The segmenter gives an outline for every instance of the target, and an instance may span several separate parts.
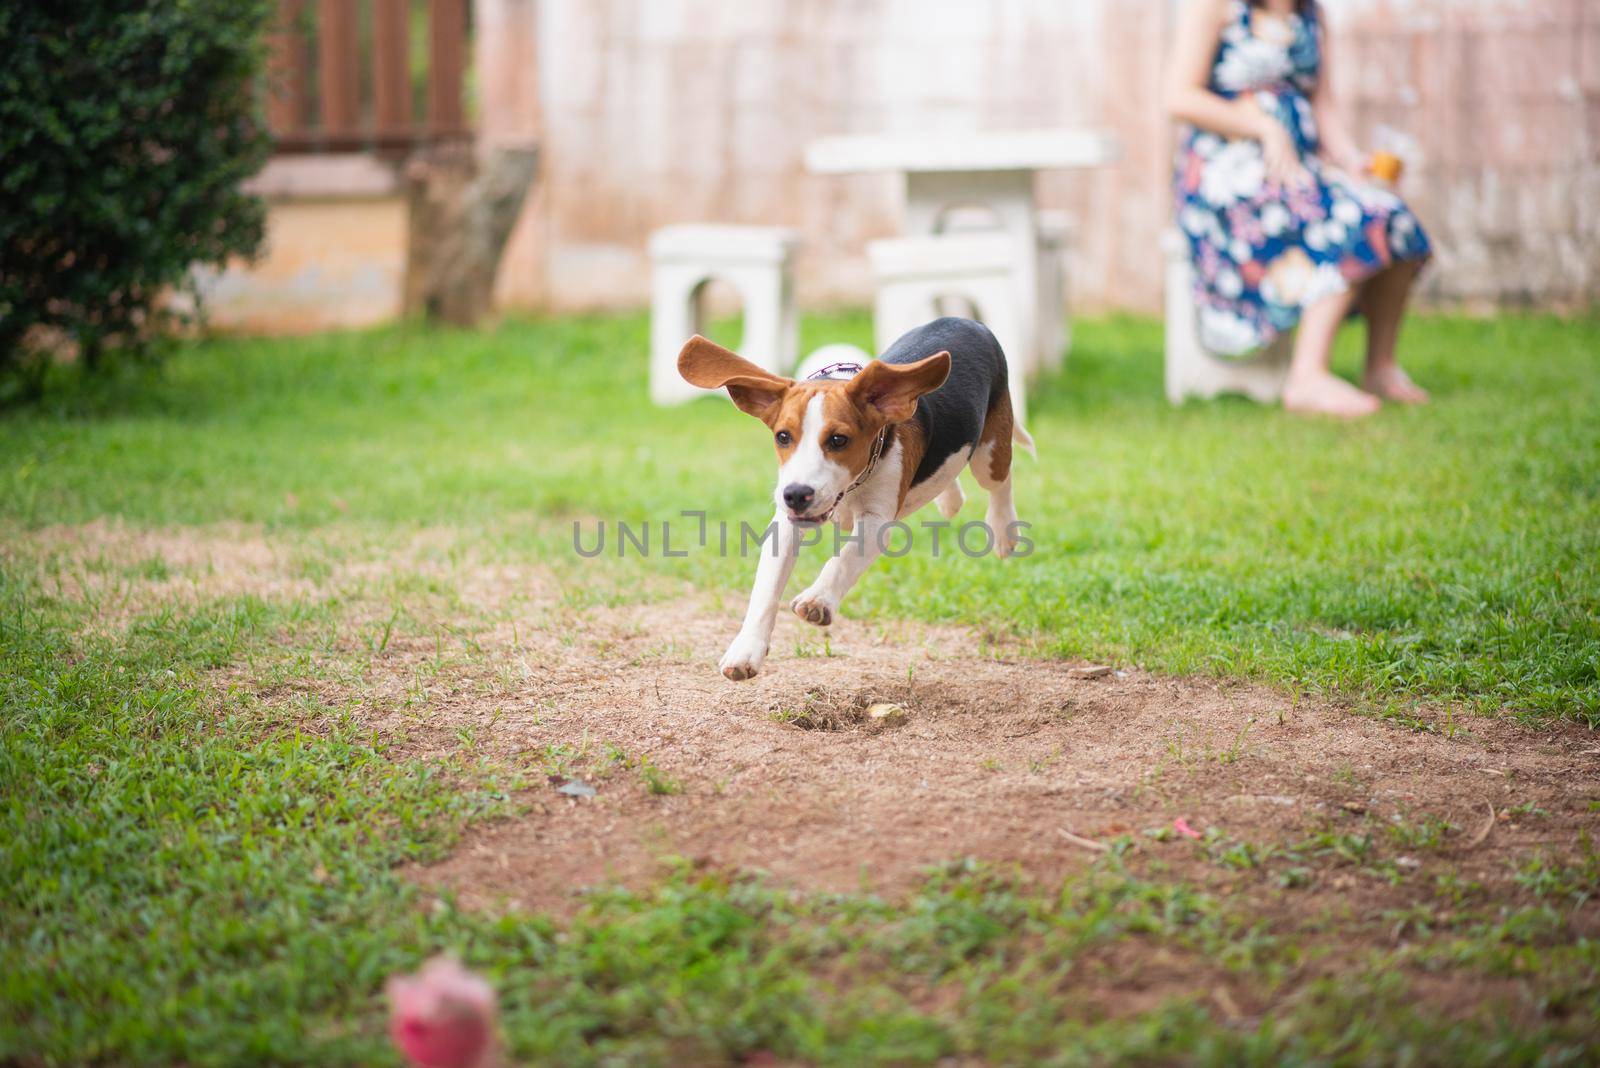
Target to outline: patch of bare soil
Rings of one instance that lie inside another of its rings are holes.
[[[414,570],[436,567],[435,558],[455,540],[452,532],[427,529],[377,553],[371,545],[327,544],[311,547],[287,537],[272,538],[256,527],[233,523],[196,527],[140,528],[115,519],[98,519],[84,524],[52,526],[30,531],[0,531],[0,558],[9,566],[29,569],[46,595],[86,605],[90,629],[115,630],[141,613],[163,606],[191,606],[210,599],[250,595],[270,600],[317,599],[332,590],[349,590],[383,578],[402,568]]]
[[[61,594],[91,599],[99,626],[156,604],[247,592],[278,598],[339,596],[347,619],[333,653],[340,670],[259,680],[245,664],[219,672],[219,684],[277,702],[302,692],[353,709],[404,753],[442,755],[469,744],[553,784],[533,791],[527,817],[475,829],[448,860],[413,873],[424,885],[450,889],[469,907],[507,903],[564,913],[594,884],[645,885],[671,857],[760,872],[802,889],[899,891],[916,883],[928,867],[969,855],[1049,880],[1093,860],[1097,843],[1132,834],[1145,854],[1213,882],[1229,872],[1214,859],[1232,843],[1278,847],[1320,833],[1374,837],[1375,857],[1407,877],[1451,870],[1462,878],[1507,883],[1512,861],[1538,851],[1572,857],[1583,833],[1600,833],[1600,738],[1572,725],[1536,731],[1508,721],[1456,715],[1453,734],[1424,733],[1262,687],[1128,672],[1085,672],[1082,665],[1028,658],[966,628],[839,621],[826,633],[783,614],[763,674],[743,684],[722,679],[715,663],[737,626],[735,602],[720,610],[687,587],[658,602],[605,607],[536,569],[475,559],[450,531],[423,531],[388,546],[310,546],[238,526],[145,531],[103,521],[9,538],[8,562],[36,566]],[[1356,907],[1396,902],[1389,883],[1334,850],[1312,866],[1310,890]],[[445,594],[397,594],[382,584],[389,575],[420,577]],[[1221,834],[1209,863],[1172,825]],[[595,787],[593,798],[557,792],[569,777]],[[1448,822],[1452,830],[1428,836],[1429,820]],[[1165,842],[1141,833],[1168,827]]]
[[[46,593],[66,600],[90,602],[96,623],[110,625],[160,603],[191,603],[199,598],[250,593],[266,596],[302,596],[311,592],[311,582],[291,575],[286,552],[269,544],[259,533],[240,526],[153,529],[132,527],[116,520],[100,519],[80,525],[61,525],[6,537],[4,554],[8,564],[15,565],[26,559]]]
[[[1258,687],[1120,671],[1087,680],[1068,663],[983,655],[977,635],[958,628],[836,623],[825,651],[818,631],[790,617],[781,621],[763,674],[744,684],[722,679],[715,664],[737,621],[687,595],[671,602],[543,616],[537,600],[478,641],[487,654],[429,697],[425,710],[398,704],[413,659],[430,654],[426,641],[373,665],[370,720],[421,751],[454,749],[464,727],[487,749],[535,771],[554,753],[567,753],[567,774],[597,787],[593,799],[536,789],[529,816],[476,830],[445,862],[414,872],[423,885],[451,889],[468,907],[504,903],[562,913],[585,887],[612,882],[641,887],[671,858],[770,873],[779,882],[806,889],[896,892],[914,884],[929,866],[967,855],[1049,879],[1091,861],[1095,844],[1126,833],[1172,865],[1218,872],[1180,834],[1163,843],[1140,833],[1184,818],[1192,828],[1260,846],[1294,843],[1315,832],[1366,833],[1408,874],[1435,866],[1504,882],[1512,859],[1541,847],[1570,856],[1581,829],[1600,830],[1588,801],[1600,794],[1600,741],[1575,727],[1535,732],[1508,722],[1470,717],[1452,737],[1416,731]],[[1388,883],[1331,853],[1314,883],[1343,900],[1385,896]],[[1419,835],[1431,816],[1454,826],[1436,842],[1410,842],[1392,824]],[[605,756],[608,748],[654,763],[649,776]],[[501,657],[521,666],[511,677],[490,667]]]
[[[597,884],[645,888],[673,861],[767,873],[776,883],[808,890],[900,893],[920,883],[928,868],[970,856],[1047,883],[1091,863],[1119,836],[1135,841],[1133,864],[1162,869],[1244,903],[1266,928],[1310,938],[1305,975],[1332,975],[1373,947],[1407,938],[1409,922],[1449,923],[1451,885],[1496,904],[1532,900],[1514,879],[1515,865],[1538,853],[1571,861],[1600,826],[1600,738],[1572,725],[1533,730],[1511,721],[1456,715],[1431,734],[1256,686],[1045,661],[966,628],[839,621],[827,633],[782,615],[763,674],[743,684],[724,680],[715,664],[737,627],[737,608],[685,587],[653,602],[607,606],[604,591],[566,589],[548,571],[475,558],[449,531],[426,531],[395,545],[325,551],[240,528],[156,532],[96,524],[34,533],[6,562],[37,567],[65,595],[90,601],[90,627],[113,625],[138,608],[233,593],[338,600],[343,618],[334,636],[275,665],[268,656],[218,671],[216,688],[284,706],[304,696],[359,717],[403,755],[440,758],[466,749],[529,772],[525,814],[472,829],[448,858],[407,875],[471,908],[518,907],[569,916]],[[1226,1017],[1258,1020],[1260,992],[1224,973],[1126,939],[1097,949],[1079,964],[1107,981],[1076,992],[1092,1011],[1116,1016],[1205,988]],[[1491,1000],[1508,1003],[1516,979],[1418,973],[1416,990],[1445,1012],[1469,1014]],[[1593,899],[1569,916],[1569,931],[1600,937],[1600,908]],[[297,702],[294,713],[316,730],[316,703]]]

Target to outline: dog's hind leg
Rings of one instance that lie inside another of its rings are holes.
[[[995,554],[1002,558],[1011,555],[1019,542],[1020,528],[1012,492],[1011,469],[1014,422],[1009,396],[1001,393],[987,414],[982,435],[969,463],[969,467],[979,485],[989,496],[986,520],[992,534]]]
[[[949,486],[934,499],[940,513],[946,518],[954,518],[963,506],[965,502],[965,496],[958,479],[952,481]]]

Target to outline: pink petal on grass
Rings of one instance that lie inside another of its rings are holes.
[[[426,964],[416,975],[393,977],[386,986],[391,1005],[390,1035],[410,1063],[421,1068],[480,1068],[489,1063],[494,1037],[496,1011],[494,993],[487,983],[450,958],[436,958]]]
[[[1182,817],[1178,817],[1173,822],[1173,829],[1183,836],[1193,839],[1198,839],[1202,838],[1202,834],[1190,826],[1186,819]]]

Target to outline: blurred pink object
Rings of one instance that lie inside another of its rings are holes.
[[[453,959],[441,956],[426,963],[416,975],[392,977],[385,986],[391,1004],[390,1035],[397,1047],[410,1062],[423,1068],[487,1068],[493,1061],[496,1019],[495,995],[488,983]]]
[[[1174,820],[1173,825],[1174,829],[1180,834],[1191,839],[1198,839],[1202,838],[1201,833],[1192,828],[1188,823],[1185,818],[1179,817]]]

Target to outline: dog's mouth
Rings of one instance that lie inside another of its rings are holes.
[[[831,518],[834,509],[830,507],[822,511],[797,512],[792,509],[788,509],[788,519],[794,525],[804,527],[812,527],[821,525]]]

